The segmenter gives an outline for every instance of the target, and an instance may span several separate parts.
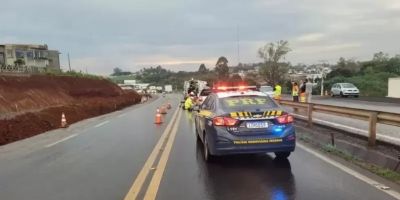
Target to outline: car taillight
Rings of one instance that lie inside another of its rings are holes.
[[[228,117],[216,117],[214,118],[213,119],[213,124],[216,126],[232,126],[236,125],[236,124],[238,120],[236,119],[235,119]]]
[[[276,118],[276,121],[280,124],[285,124],[292,123],[294,120],[293,116],[289,115],[283,115],[281,116]]]

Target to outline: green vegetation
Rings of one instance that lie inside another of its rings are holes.
[[[73,70],[71,71],[65,71],[65,72],[61,70],[47,70],[45,74],[47,75],[54,76],[64,76],[79,77],[83,78],[98,79],[105,79],[104,77],[91,74],[87,74],[82,72],[78,72]]]
[[[263,47],[259,49],[258,53],[260,58],[264,59],[264,62],[260,71],[261,75],[266,78],[270,85],[280,84],[284,83],[285,77],[288,71],[289,67],[289,63],[283,63],[279,60],[283,59],[286,54],[291,51],[288,41],[281,40],[275,43],[268,43]]]
[[[352,155],[348,152],[338,149],[334,146],[333,146],[329,144],[328,145],[322,146],[322,150],[328,153],[335,155],[344,159],[356,165],[372,172],[380,176],[397,183],[400,183],[400,173],[397,172],[390,169],[385,168],[378,166],[374,164],[368,163],[357,158]]]
[[[357,86],[360,90],[362,96],[387,96],[388,78],[392,77],[396,77],[400,76],[400,54],[390,58],[387,54],[380,52],[376,53],[371,61],[358,62],[353,60],[347,60],[343,58],[340,58],[337,64],[334,68],[332,72],[327,75],[327,80],[325,81],[324,88],[329,89],[334,83],[343,82],[348,82],[352,83]]]

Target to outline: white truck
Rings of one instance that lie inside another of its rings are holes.
[[[164,87],[164,91],[167,93],[172,93],[173,90],[172,85],[165,85]]]
[[[199,96],[202,90],[206,88],[207,88],[207,83],[206,81],[198,80],[193,80],[192,78],[192,80],[184,82],[184,88],[183,86],[185,96],[191,92],[192,92],[197,96]]]

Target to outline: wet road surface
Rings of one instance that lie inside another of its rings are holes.
[[[297,199],[322,199],[326,200],[349,199],[369,199],[373,200],[382,199],[395,199],[378,190],[318,158],[298,147],[294,153],[285,161],[274,160],[274,155],[255,155],[251,156],[245,155],[223,157],[210,164],[203,160],[203,150],[201,142],[196,141],[191,114],[186,112],[185,117],[181,119],[180,127],[175,143],[177,144],[172,151],[165,175],[162,181],[157,199],[230,199],[234,200],[249,199],[272,199],[276,200]]]
[[[169,123],[157,127],[153,122],[155,109],[166,99],[160,98],[154,102],[116,113],[78,123],[67,130],[59,130],[47,135],[35,137],[0,148],[0,200],[51,199],[102,199],[106,200],[121,199],[125,197]],[[236,156],[222,157],[212,164],[204,163],[201,144],[197,142],[194,133],[192,114],[185,111],[179,111],[175,135],[171,134],[157,159],[157,163],[163,161],[163,154],[167,155],[165,170],[161,175],[160,184],[155,189],[157,199],[274,199],[278,200],[295,199],[396,199],[334,166],[298,147],[288,160],[279,162],[274,160],[274,155]],[[146,179],[138,199],[142,198],[150,182],[154,179],[155,173],[150,173]],[[172,117],[174,109],[166,117],[168,123]],[[176,109],[178,100],[170,101]],[[168,144],[173,145],[169,154],[167,150]],[[56,133],[64,137],[52,139]],[[159,167],[151,169],[156,172],[163,169]],[[177,95],[170,99],[178,99]],[[174,132],[173,126],[170,133]]]

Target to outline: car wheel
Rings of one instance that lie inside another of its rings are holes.
[[[356,98],[357,98],[360,96],[358,95],[353,96]]]
[[[275,155],[277,159],[285,159],[289,157],[291,153],[292,152],[275,152]]]
[[[340,96],[343,97],[344,97],[343,93],[341,92],[340,91]]]
[[[203,141],[204,147],[203,146],[204,152],[204,158],[206,162],[212,162],[214,160],[214,156],[210,154],[208,146],[208,141],[206,136],[204,133],[204,143]]]

